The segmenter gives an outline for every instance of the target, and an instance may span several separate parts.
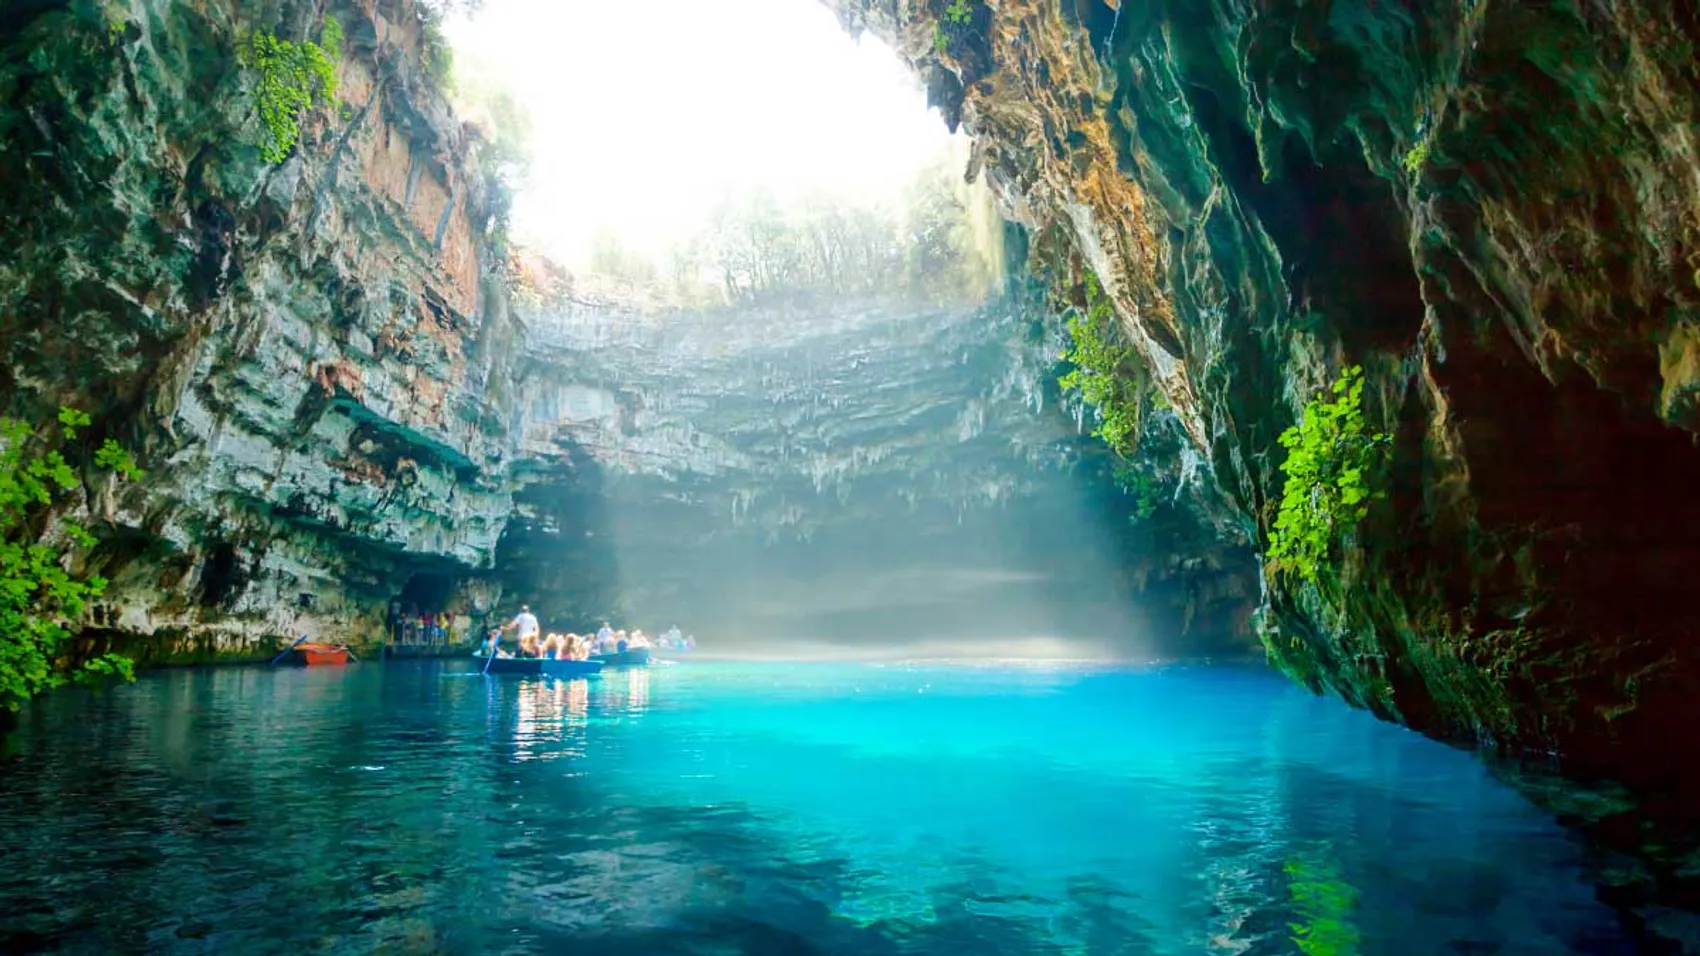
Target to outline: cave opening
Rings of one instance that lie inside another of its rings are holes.
[[[446,574],[434,572],[415,572],[409,576],[396,598],[401,604],[403,613],[436,613],[445,609],[452,600],[458,582],[456,578]]]
[[[549,460],[518,475],[514,516],[502,529],[491,574],[506,612],[527,601],[545,626],[581,632],[608,617],[639,617],[768,647],[824,640],[888,645],[945,631],[965,641],[1082,635],[1072,649],[1090,656],[1147,651],[1198,619],[1194,585],[1165,579],[1158,611],[1133,609],[1147,575],[1122,575],[1117,562],[1159,535],[1130,533],[1137,497],[1106,489],[1103,468],[1075,469],[1089,421],[1062,404],[1053,336],[1062,328],[1038,283],[1025,275],[1025,234],[997,215],[986,178],[967,180],[968,138],[950,129],[896,51],[873,33],[851,42],[831,9],[806,2],[754,0],[715,7],[664,0],[668,30],[650,30],[658,9],[507,0],[449,25],[458,74],[508,89],[530,118],[531,173],[516,185],[514,234],[572,308],[522,301],[516,310],[529,333],[573,355],[528,358],[517,386],[551,427]],[[676,120],[666,131],[595,93],[613,83],[640,99],[657,82],[656,59],[701,80],[652,91]],[[972,60],[992,10],[969,1],[949,10],[934,43]],[[1109,5],[1078,4],[1084,26],[1106,40],[1121,19]],[[687,177],[651,162],[682,136],[695,144]],[[585,153],[579,132],[588,125],[614,141],[657,148]],[[815,84],[773,84],[773,76],[806,74]],[[593,303],[633,303],[597,320]]]
[[[202,561],[197,598],[197,603],[204,608],[219,608],[225,606],[235,595],[240,593],[246,579],[246,574],[238,555],[235,545],[227,541],[220,541],[213,546]]]

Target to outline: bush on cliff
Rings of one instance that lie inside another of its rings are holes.
[[[337,84],[336,65],[341,56],[342,28],[334,18],[327,18],[323,24],[319,43],[281,40],[271,33],[255,33],[246,38],[239,51],[242,64],[253,72],[253,95],[256,110],[264,127],[264,140],[260,145],[262,156],[267,163],[282,163],[298,140],[300,115],[317,102],[326,103],[334,97]]]
[[[79,485],[76,472],[50,439],[37,433],[26,422],[0,417],[0,707],[13,710],[38,693],[72,681],[88,682],[113,677],[133,678],[131,660],[114,654],[97,657],[68,672],[59,664],[57,652],[89,600],[99,597],[107,582],[98,576],[78,579],[64,569],[65,550],[59,545],[38,542],[37,524],[58,495]],[[119,473],[124,480],[142,475],[127,452],[110,439],[95,453],[96,462]],[[59,416],[59,432],[65,442],[74,442],[79,429],[91,423],[86,413],[63,407]],[[95,539],[80,525],[65,521],[62,536],[71,543],[89,547]]]
[[[1291,573],[1314,583],[1337,537],[1363,520],[1373,493],[1370,480],[1390,441],[1388,434],[1370,432],[1362,411],[1363,369],[1359,366],[1347,366],[1326,392],[1313,397],[1304,409],[1299,423],[1287,429],[1278,440],[1289,452],[1281,468],[1286,477],[1278,516],[1270,533],[1267,560],[1275,574]]]
[[[1124,343],[1118,330],[1113,306],[1094,275],[1087,274],[1087,309],[1083,312],[1077,311],[1068,321],[1071,346],[1064,357],[1074,368],[1058,380],[1064,392],[1074,392],[1097,410],[1098,424],[1093,434],[1104,440],[1121,458],[1131,458],[1139,440],[1144,384],[1136,351]]]

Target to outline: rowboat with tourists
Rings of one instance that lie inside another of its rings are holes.
[[[677,626],[652,641],[641,629],[615,631],[606,620],[595,634],[557,633],[543,634],[536,617],[527,605],[522,605],[516,617],[506,625],[492,630],[474,656],[486,658],[485,673],[538,674],[554,676],[585,676],[606,667],[641,667],[650,664],[654,648],[687,650],[695,646],[694,637],[681,635]],[[501,647],[503,634],[514,631],[517,639],[515,653]],[[555,665],[580,665],[575,668]]]
[[[649,664],[651,659],[651,650],[647,647],[639,647],[626,650],[603,654],[594,654],[589,658],[593,662],[598,662],[606,666],[614,667],[627,666],[645,666]]]
[[[498,656],[489,660],[486,673],[508,675],[541,676],[569,678],[574,677],[587,677],[599,673],[603,668],[603,663],[595,660],[571,660]]]

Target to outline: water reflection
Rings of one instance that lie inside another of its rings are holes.
[[[585,754],[586,732],[589,721],[590,689],[588,679],[562,679],[544,678],[522,681],[517,685],[514,760],[519,761],[559,759],[565,757],[581,757]]]
[[[1320,843],[1288,859],[1284,869],[1290,880],[1293,943],[1306,956],[1358,956],[1361,935],[1350,918],[1358,903],[1359,892],[1343,879],[1332,848],[1325,843]]]
[[[632,668],[627,671],[625,713],[640,714],[647,709],[649,702],[649,672],[643,668]]]

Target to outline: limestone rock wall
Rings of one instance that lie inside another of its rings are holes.
[[[870,643],[1100,636],[1105,649],[1125,654],[1243,653],[1252,648],[1248,616],[1256,602],[1255,567],[1240,541],[1211,538],[1193,510],[1194,482],[1165,486],[1156,513],[1132,522],[1133,501],[1112,487],[1106,454],[1056,392],[1063,332],[1040,291],[1018,279],[990,302],[923,306],[899,297],[778,302],[755,308],[657,311],[569,297],[520,310],[530,345],[515,378],[527,461],[558,459],[563,438],[596,464],[561,472],[548,483],[595,488],[540,505],[532,534],[515,528],[516,561],[534,593],[578,627],[619,610],[596,604],[618,594],[647,621],[665,618],[768,649],[784,641]]]
[[[880,32],[916,67],[947,119],[975,137],[977,162],[1015,218],[1066,237],[1071,256],[1103,277],[1124,325],[1248,537],[1264,542],[1282,490],[1276,437],[1343,364],[1367,367],[1369,415],[1396,438],[1384,497],[1343,545],[1338,570],[1316,585],[1269,578],[1262,625],[1270,658],[1300,680],[1436,736],[1486,743],[1507,754],[1550,754],[1570,778],[1626,784],[1639,811],[1589,813],[1601,832],[1676,871],[1693,841],[1665,844],[1700,792],[1700,745],[1684,729],[1700,676],[1700,636],[1688,592],[1700,555],[1700,472],[1695,399],[1700,250],[1695,143],[1698,18],[1692,5],[1636,0],[1567,3],[1479,0],[1423,3],[972,0],[964,23],[940,0],[836,0],[847,27]],[[1665,886],[1690,904],[1700,899],[1687,879]]]
[[[115,631],[154,638],[131,649],[152,660],[249,650],[257,639],[305,631],[376,637],[393,582],[417,569],[489,567],[512,504],[506,483],[507,419],[484,385],[514,347],[501,294],[488,288],[493,255],[483,241],[490,202],[475,163],[476,144],[417,70],[420,22],[412,1],[70,3],[33,4],[0,16],[0,202],[9,212],[0,219],[0,379],[9,412],[45,421],[61,403],[94,413],[93,444],[110,435],[134,450],[149,476],[134,486],[90,477],[84,499],[103,541],[86,562],[114,582],[95,619]],[[335,17],[346,34],[335,106],[313,114],[293,155],[276,167],[261,162],[251,91],[255,76],[237,61],[237,42],[256,30],[293,40],[316,36],[325,17]]]

